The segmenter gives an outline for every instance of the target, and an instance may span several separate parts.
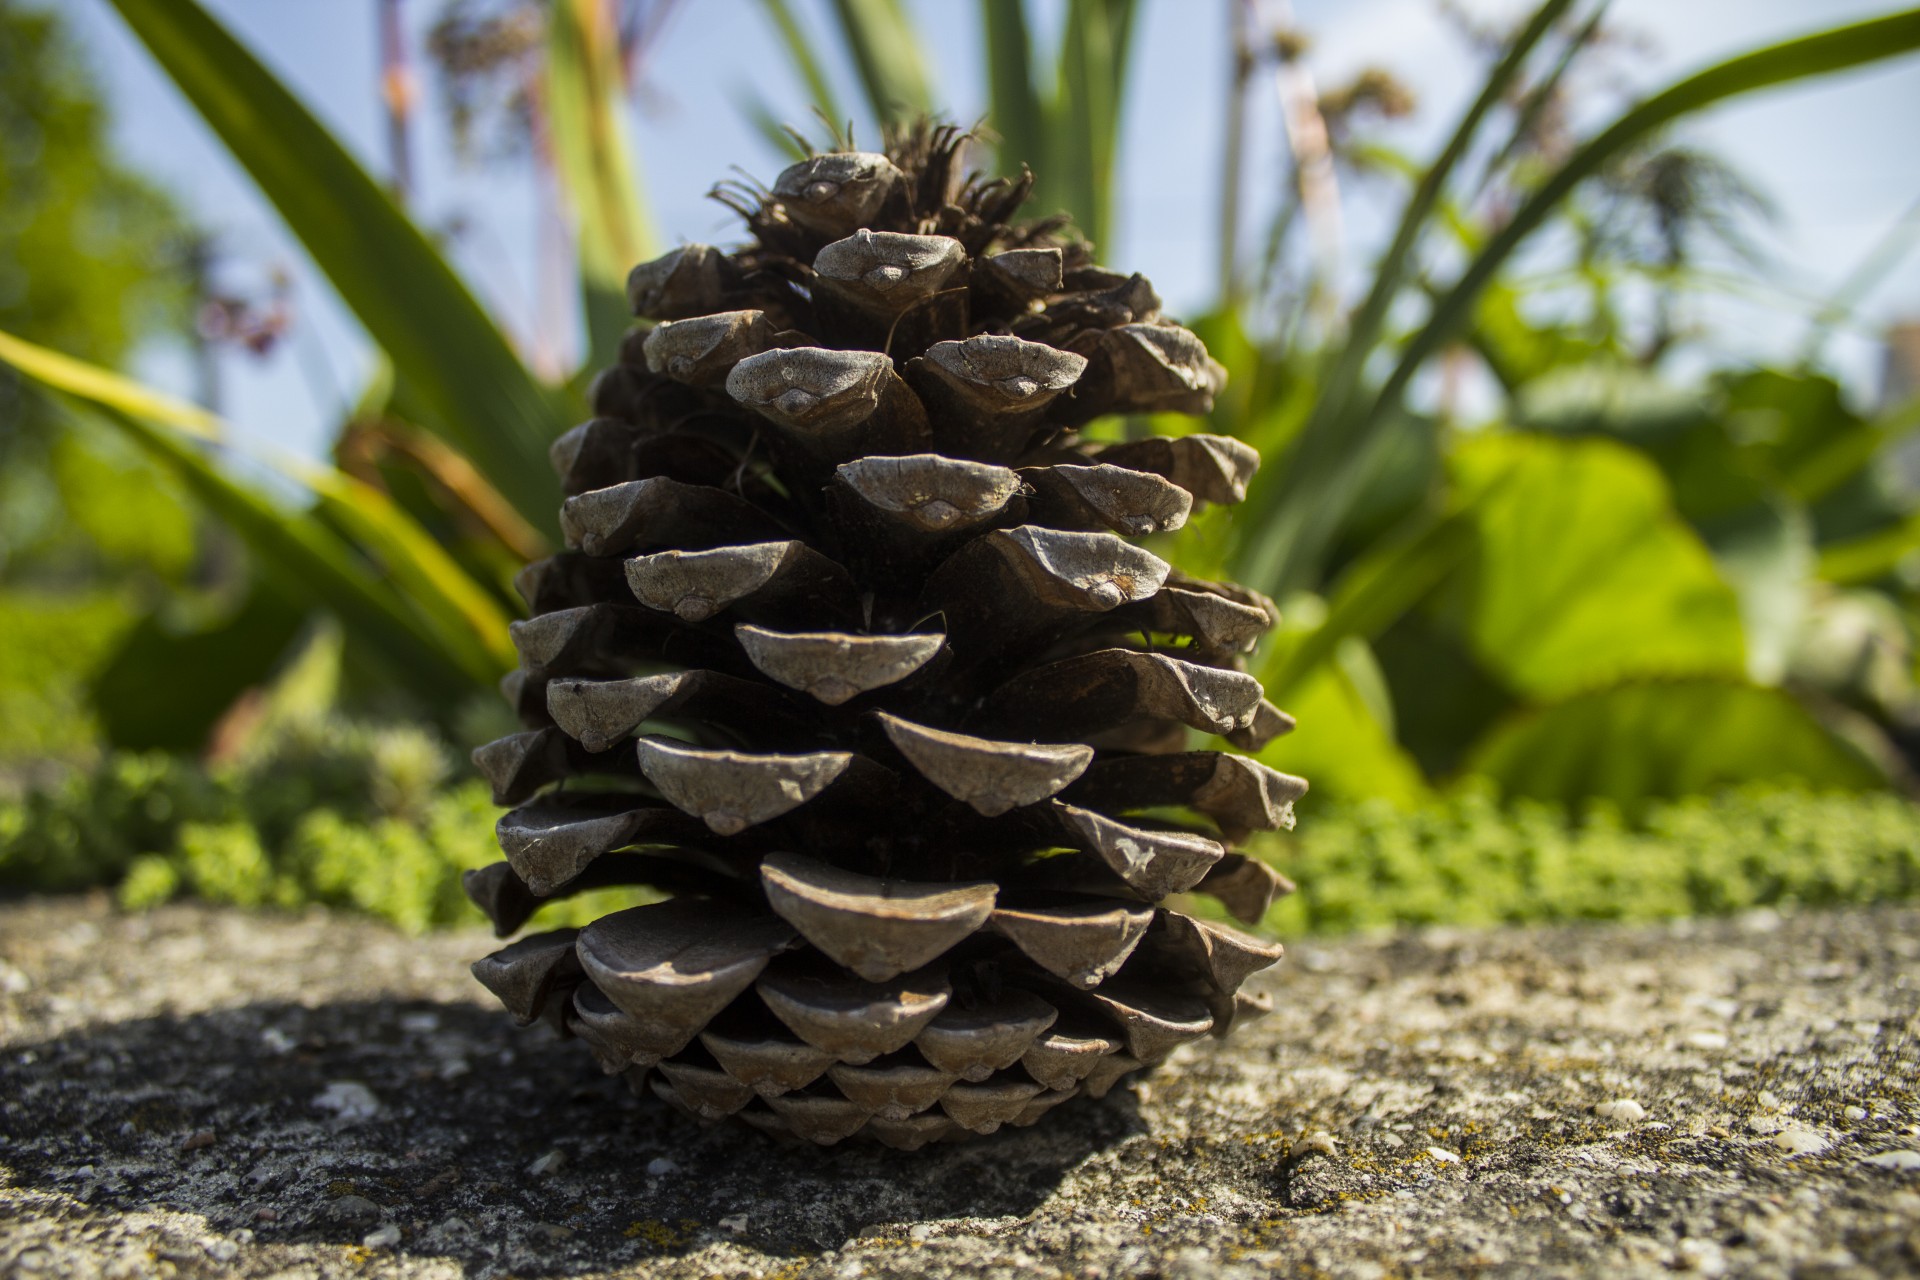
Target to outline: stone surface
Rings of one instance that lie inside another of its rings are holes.
[[[176,907],[128,918],[91,899],[0,904],[0,1276],[891,1277],[1621,1276],[1677,1270],[1752,1277],[1909,1275],[1920,1266],[1920,1019],[1920,911],[1890,908],[1650,927],[1426,934],[1294,946],[1287,962],[1252,981],[1278,1008],[1222,1046],[1185,1047],[1136,1090],[1063,1104],[1035,1128],[915,1153],[784,1148],[743,1127],[705,1130],[603,1078],[542,1028],[518,1033],[464,971],[489,940],[471,933],[412,940],[359,920]]]

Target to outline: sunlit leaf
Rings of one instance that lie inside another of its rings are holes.
[[[44,385],[85,402],[142,449],[167,466],[212,513],[235,529],[292,598],[310,600],[336,612],[347,626],[420,681],[423,694],[453,699],[511,668],[515,655],[505,637],[506,617],[485,590],[466,575],[436,543],[380,491],[332,469],[284,459],[278,461],[283,474],[312,491],[327,517],[353,533],[358,545],[346,541],[314,513],[291,510],[231,477],[208,453],[206,446],[224,439],[223,425],[209,414],[123,378],[0,333],[0,358]]]
[[[548,443],[577,417],[579,409],[538,384],[453,270],[386,192],[284,85],[193,0],[114,0],[117,10],[282,216],[346,303],[391,358],[399,378],[431,412],[427,424],[475,460],[528,521],[545,530],[554,526],[559,494],[545,455]]]
[[[1711,793],[1748,782],[1798,783],[1809,787],[1860,790],[1885,786],[1887,777],[1863,752],[1827,729],[1785,692],[1712,679],[1622,685],[1592,692],[1543,709],[1523,713],[1493,731],[1475,750],[1466,771],[1491,777],[1507,794],[1572,802],[1603,795],[1631,809],[1655,798]]]
[[[1475,552],[1434,600],[1435,614],[1462,635],[1478,660],[1516,691],[1533,699],[1554,699],[1631,676],[1695,674],[1742,675],[1746,662],[1738,602],[1697,535],[1674,514],[1659,471],[1630,450],[1601,441],[1562,441],[1510,435],[1488,435],[1461,441],[1451,460],[1456,482],[1468,494],[1487,489],[1486,501],[1465,503],[1474,514]]]
[[[589,339],[589,366],[598,370],[614,362],[619,340],[633,321],[624,288],[632,266],[657,255],[657,241],[644,206],[627,123],[625,83],[611,7],[603,0],[562,0],[552,5],[547,49],[546,100],[556,170],[564,190],[574,226]]]

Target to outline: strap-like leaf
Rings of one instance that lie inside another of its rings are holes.
[[[625,292],[626,275],[634,264],[654,257],[659,250],[643,203],[624,111],[625,92],[616,32],[606,0],[562,0],[551,7],[546,86],[555,163],[572,214],[589,338],[589,366],[598,369],[613,363],[619,342],[632,320]]]
[[[37,382],[92,406],[134,443],[172,469],[212,513],[229,525],[267,563],[284,589],[332,611],[407,674],[429,698],[453,700],[495,679],[516,660],[507,635],[507,619],[486,591],[384,493],[342,472],[291,460],[277,460],[277,469],[313,492],[323,514],[286,509],[226,474],[200,446],[223,440],[224,424],[208,413],[108,372],[0,333],[0,358]],[[334,526],[350,531],[358,546],[343,539]]]
[[[834,6],[849,53],[852,57],[876,119],[884,125],[904,124],[931,111],[933,98],[920,42],[900,0],[834,0]]]
[[[534,379],[449,265],[381,187],[287,88],[193,0],[113,0],[120,14],[272,203],[377,343],[391,356],[399,378],[431,413],[431,427],[468,454],[535,527],[552,530],[558,493],[544,454],[548,443],[578,412]]]

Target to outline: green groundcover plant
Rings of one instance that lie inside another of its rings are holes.
[[[1418,923],[1476,925],[1597,919],[1650,920],[1774,907],[1870,902],[1920,897],[1920,809],[1890,793],[1855,795],[1751,787],[1653,805],[1635,822],[1604,801],[1572,811],[1556,803],[1520,800],[1503,804],[1482,784],[1410,811],[1383,801],[1315,807],[1298,832],[1268,839],[1257,851],[1303,886],[1274,906],[1263,927],[1284,938]],[[413,726],[372,726],[332,719],[288,728],[244,758],[208,769],[161,753],[111,754],[98,767],[0,803],[0,889],[43,892],[109,888],[126,908],[145,908],[178,898],[290,910],[319,903],[381,918],[410,931],[483,922],[459,888],[461,873],[492,859],[495,807],[480,782],[444,783],[453,768],[450,751],[430,734]],[[551,927],[585,921],[639,897],[632,891],[605,891],[555,903],[540,918]]]

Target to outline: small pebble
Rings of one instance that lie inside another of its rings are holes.
[[[1625,1124],[1637,1123],[1646,1119],[1647,1111],[1637,1100],[1630,1098],[1622,1098],[1596,1104],[1593,1108],[1594,1114],[1601,1118]]]
[[[1685,1037],[1683,1042],[1687,1047],[1710,1051],[1717,1051],[1727,1049],[1729,1041],[1724,1033],[1709,1031],[1699,1031]]]
[[[260,1038],[263,1046],[272,1054],[281,1055],[290,1052],[295,1046],[295,1039],[279,1028],[269,1027],[262,1032]]]
[[[1817,1154],[1828,1147],[1827,1139],[1807,1128],[1789,1127],[1778,1132],[1771,1139],[1773,1145],[1786,1153],[1789,1158]]]
[[[316,1108],[332,1112],[343,1122],[354,1123],[371,1119],[381,1111],[381,1104],[376,1095],[364,1084],[351,1081],[337,1081],[329,1083],[323,1091],[313,1099],[312,1105]]]
[[[400,1029],[408,1033],[421,1034],[432,1032],[439,1028],[441,1021],[439,1014],[429,1011],[404,1014],[398,1020]]]
[[[649,1161],[645,1168],[645,1173],[649,1176],[659,1177],[668,1175],[678,1172],[680,1167],[672,1160],[664,1157],[660,1157]]]
[[[1865,1119],[1868,1113],[1865,1109],[1858,1106],[1849,1105],[1843,1111],[1843,1115],[1846,1120],[1856,1123]]]
[[[179,1148],[182,1152],[191,1152],[203,1149],[214,1145],[217,1140],[214,1130],[199,1130],[188,1135],[181,1142]]]
[[[1895,1149],[1862,1158],[1860,1163],[1897,1171],[1909,1171],[1920,1170],[1920,1152],[1902,1149]]]
[[[566,1156],[561,1150],[554,1149],[539,1157],[527,1167],[527,1172],[534,1176],[542,1176],[559,1171],[566,1163]]]
[[[219,1263],[230,1263],[239,1254],[239,1247],[234,1241],[227,1239],[214,1239],[204,1243],[203,1248],[210,1258]]]
[[[390,1223],[366,1234],[362,1239],[362,1245],[369,1249],[389,1249],[400,1243],[402,1234],[399,1225]]]
[[[363,1221],[376,1220],[383,1215],[379,1205],[366,1197],[350,1194],[336,1198],[328,1207],[328,1215],[336,1220],[349,1221]]]
[[[1778,1110],[1781,1105],[1781,1100],[1769,1090],[1763,1089],[1756,1094],[1755,1099],[1756,1105],[1762,1109],[1770,1111]]]
[[[722,1217],[717,1224],[723,1229],[734,1234],[742,1234],[747,1230],[749,1222],[749,1216],[745,1214],[736,1214]]]
[[[1424,1153],[1437,1162],[1444,1164],[1456,1164],[1461,1163],[1462,1159],[1458,1154],[1439,1147],[1428,1147]]]

